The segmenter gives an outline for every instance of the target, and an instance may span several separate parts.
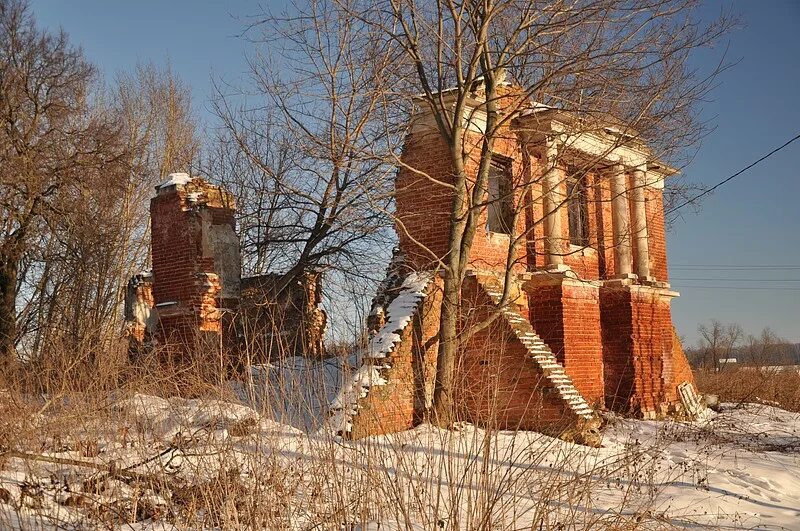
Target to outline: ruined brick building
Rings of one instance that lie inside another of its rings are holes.
[[[647,146],[609,123],[588,127],[574,116],[556,109],[534,104],[506,127],[506,135],[495,144],[488,184],[487,205],[482,208],[462,292],[460,329],[467,335],[456,366],[456,402],[460,419],[497,426],[576,434],[597,428],[599,410],[608,409],[647,418],[681,411],[681,393],[694,384],[691,372],[673,328],[669,304],[678,294],[670,288],[667,266],[663,196],[664,180],[676,171],[655,159]],[[420,422],[431,402],[435,379],[441,286],[435,263],[446,255],[452,193],[447,184],[452,174],[448,147],[439,134],[430,111],[417,114],[403,150],[403,165],[396,178],[397,231],[400,251],[394,268],[372,314],[377,331],[353,380],[331,405],[334,428],[351,437],[405,430]],[[483,121],[480,93],[464,112],[469,128],[465,148],[479,154]],[[500,305],[510,256],[511,268],[508,304]],[[476,154],[466,172],[476,175],[479,158]]]
[[[501,428],[533,429],[585,441],[599,426],[598,411],[607,409],[646,418],[680,412],[693,385],[692,373],[673,329],[669,305],[677,293],[670,289],[667,267],[663,197],[664,180],[676,171],[655,159],[648,147],[610,122],[589,127],[567,112],[534,104],[507,125],[492,154],[486,202],[482,207],[460,302],[461,347],[456,365],[454,394],[458,418]],[[242,278],[233,197],[219,188],[185,174],[173,174],[151,201],[152,270],[132,278],[126,300],[127,324],[134,347],[178,345],[178,352],[195,349],[200,342],[224,346],[238,365],[262,362],[279,355],[322,356],[326,315],[320,308],[320,276],[308,271],[286,289],[278,290],[280,274]],[[423,421],[431,406],[436,372],[442,281],[436,265],[446,256],[452,199],[450,155],[429,111],[414,115],[395,185],[398,250],[376,298],[370,318],[371,340],[359,367],[330,406],[330,424],[343,435],[354,437],[405,430]],[[466,172],[476,175],[482,134],[480,93],[464,111],[468,127],[465,149],[472,152]]]
[[[325,312],[321,308],[320,273],[306,271],[283,289],[277,289],[282,275],[272,274],[242,278],[240,247],[235,228],[235,202],[230,193],[199,178],[191,178],[186,174],[176,173],[158,187],[150,203],[152,246],[152,270],[134,276],[129,283],[126,298],[126,326],[134,352],[155,348],[179,355],[205,347],[223,347],[233,365],[261,363],[273,357],[290,355],[321,356],[324,352],[323,338],[326,322]]]

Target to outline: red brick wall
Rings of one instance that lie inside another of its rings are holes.
[[[169,302],[188,301],[193,290],[193,274],[196,270],[196,264],[199,251],[199,239],[196,233],[200,229],[195,219],[182,209],[183,199],[176,190],[171,193],[162,193],[153,198],[150,205],[152,244],[152,257],[154,281],[153,293],[156,304]]]
[[[606,407],[618,411],[627,411],[631,398],[635,391],[634,387],[633,342],[633,328],[630,291],[624,288],[602,287],[600,293],[601,322],[604,371],[605,399]]]
[[[508,253],[512,236],[516,242],[516,251],[511,259],[513,269],[521,272],[527,269],[525,232],[526,228],[524,211],[519,212],[514,233],[511,237],[501,234],[489,233],[487,226],[488,211],[483,207],[479,212],[474,240],[469,259],[470,265],[481,270],[505,271],[509,262]],[[494,152],[512,160],[512,186],[515,192],[514,206],[519,209],[525,202],[523,195],[524,185],[528,178],[528,166],[523,159],[521,147],[515,135],[506,128],[494,144]],[[482,139],[474,132],[470,137],[474,147],[467,169],[468,176],[477,176],[480,160],[479,143]],[[474,183],[474,177],[470,184],[470,194]]]
[[[655,188],[649,187],[645,189],[648,235],[648,248],[651,267],[651,275],[660,281],[668,281],[666,240],[663,198],[663,190]]]
[[[209,242],[204,242],[203,223],[214,225],[228,224],[235,227],[233,203],[229,195],[199,179],[185,185],[161,190],[150,202],[153,275],[153,296],[159,316],[161,342],[181,343],[185,348],[193,345],[196,334],[202,332],[219,333],[221,328],[218,297],[220,290],[220,280],[215,269],[213,254],[208,251]],[[202,204],[189,199],[189,192],[200,193]]]
[[[418,171],[402,168],[398,173],[396,186],[398,219],[397,226],[401,247],[419,267],[426,267],[433,263],[433,257],[423,251],[423,245],[440,258],[446,254],[452,196],[447,187],[433,182],[417,172],[426,172],[431,178],[448,183],[452,182],[452,163],[448,147],[432,127],[425,132],[417,131],[409,137],[404,148],[403,162]],[[526,234],[513,259],[517,270],[537,270],[546,264],[545,258],[541,178],[543,170],[539,146],[531,145],[526,148],[531,154],[530,160],[525,159],[520,143],[513,133],[508,132],[496,141],[495,152],[513,159],[514,184],[519,193],[515,204],[526,206],[519,216],[517,234]],[[566,247],[564,261],[582,279],[608,279],[617,276],[614,255],[613,230],[611,220],[611,195],[609,179],[597,172],[587,174],[589,229],[589,250]],[[650,187],[645,190],[651,268],[651,274],[658,280],[668,280],[662,189]],[[486,229],[486,209],[480,212],[470,260],[474,268],[488,270],[503,270],[506,264],[508,245],[504,235],[488,235]],[[480,136],[473,133],[467,135],[466,148],[469,154],[466,170],[469,176],[477,172]],[[568,211],[564,207],[557,215],[561,216],[562,236],[566,246],[569,239]],[[530,183],[529,195],[521,197],[524,184]],[[566,194],[566,184],[562,178],[561,191]],[[414,238],[422,245],[414,244]]]
[[[634,365],[638,363],[637,388],[637,402],[640,409],[647,411],[657,411],[660,405],[674,401],[675,397],[674,390],[670,385],[674,378],[672,360],[672,325],[669,299],[658,294],[647,288],[634,289],[632,300],[634,313]]]
[[[564,263],[572,268],[579,278],[595,280],[599,278],[599,267],[598,244],[602,239],[603,226],[598,224],[598,210],[602,210],[602,204],[598,204],[595,198],[597,185],[595,174],[586,174],[588,227],[588,248],[570,245],[569,220],[568,208],[565,204],[558,213],[561,218],[562,236],[563,240],[568,247],[565,251]],[[564,180],[560,185],[561,192],[566,199],[567,185]]]
[[[387,384],[372,387],[366,397],[359,401],[359,411],[352,421],[352,430],[349,436],[355,439],[377,434],[392,433],[409,429],[422,421],[426,413],[426,397],[432,396],[435,377],[438,343],[437,338],[441,297],[441,280],[437,278],[434,284],[428,287],[428,294],[415,315],[413,321],[403,330],[400,341],[388,361],[392,368],[382,370],[383,377],[387,379]]]
[[[406,139],[403,156],[403,163],[417,171],[404,167],[399,169],[395,184],[396,216],[396,230],[399,241],[399,246],[409,262],[418,269],[426,269],[435,263],[435,257],[442,257],[446,254],[449,234],[449,224],[452,196],[450,189],[433,181],[452,183],[452,168],[450,152],[444,140],[435,133],[414,133]]]
[[[587,249],[569,245],[569,234],[568,211],[564,205],[557,215],[561,216],[562,238],[566,247],[564,261],[581,279],[593,280],[612,277],[614,273],[613,240],[611,222],[611,198],[608,180],[596,172],[591,172],[586,175],[587,185],[587,204],[589,243]],[[543,217],[542,190],[541,182],[544,169],[541,162],[540,146],[531,145],[527,147],[533,154],[530,166],[531,194],[526,200],[529,206],[525,213],[528,238],[527,246],[529,255],[526,261],[530,271],[543,268],[546,264],[546,254]],[[566,196],[565,168],[558,169],[561,173],[560,192]]]
[[[549,285],[536,286],[532,283],[525,285],[529,296],[529,315],[530,321],[537,333],[553,352],[585,399],[592,405],[602,405],[604,399],[603,368],[600,322],[599,289],[595,286],[583,285],[574,281],[565,281],[555,280]]]
[[[675,401],[673,357],[673,336],[670,309],[670,297],[661,290],[637,286],[608,286],[601,288],[601,312],[606,403],[607,407],[618,411],[639,413],[659,411],[661,405]]]
[[[617,274],[614,250],[612,219],[612,209],[610,183],[608,179],[596,179],[593,190],[595,207],[594,211],[598,258],[598,277],[602,279],[614,278]]]
[[[499,317],[491,325],[471,334],[464,345],[457,365],[456,398],[460,418],[482,425],[488,424],[499,429],[534,429],[557,433],[576,420],[574,413],[566,407],[548,381],[528,356],[528,351],[516,337],[507,322]],[[492,301],[478,285],[475,277],[467,277],[463,287],[462,335],[468,333],[494,314],[495,307]]]
[[[411,134],[406,140],[403,156],[403,166],[398,173],[395,186],[396,210],[396,227],[400,248],[417,268],[423,269],[435,264],[435,257],[443,258],[447,252],[453,194],[449,188],[433,180],[452,184],[452,158],[446,143],[433,130]],[[506,270],[510,237],[500,234],[491,234],[486,230],[487,210],[482,207],[476,221],[476,229],[469,258],[470,265],[476,269],[489,270]],[[512,159],[513,186],[517,194],[515,205],[523,205],[523,184],[529,175],[519,144],[514,136],[510,133],[495,140],[494,152]],[[465,142],[468,153],[465,171],[468,176],[468,193],[470,195],[478,169],[481,137],[474,133],[467,133]],[[511,261],[516,270],[523,271],[528,268],[525,232],[526,226],[525,211],[519,213],[516,229],[517,247]]]

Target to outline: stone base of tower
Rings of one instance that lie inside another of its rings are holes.
[[[676,387],[680,382],[676,382],[674,362],[674,333],[672,325],[670,307],[671,299],[678,294],[668,289],[639,285],[627,285],[618,281],[608,281],[600,290],[600,301],[606,407],[615,411],[647,418],[651,418],[668,413],[677,400]]]
[[[585,399],[595,408],[602,408],[604,401],[603,365],[599,287],[599,283],[574,279],[570,271],[534,273],[523,285],[528,297],[529,317],[532,326],[553,352]]]

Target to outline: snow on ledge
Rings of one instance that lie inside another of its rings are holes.
[[[167,188],[171,186],[180,185],[185,185],[193,180],[187,173],[178,173],[172,173],[168,175],[168,180],[161,184],[156,187],[157,191]]]
[[[387,307],[387,322],[372,339],[365,354],[365,358],[378,359],[388,357],[400,341],[402,332],[411,321],[420,303],[426,296],[425,290],[433,278],[434,273],[428,271],[411,273],[402,284],[398,295]],[[385,385],[388,381],[380,374],[380,369],[388,368],[388,365],[375,365],[373,361],[362,359],[362,364],[331,402],[329,408],[331,414],[327,427],[336,433],[350,432],[352,428],[351,418],[357,413],[359,399],[365,398],[372,386]]]
[[[411,320],[419,303],[425,296],[425,289],[434,276],[429,272],[414,272],[409,275],[401,286],[399,294],[389,305],[387,309],[387,321],[370,342],[368,350],[368,356],[374,358],[385,357],[389,355],[400,340],[400,335]]]

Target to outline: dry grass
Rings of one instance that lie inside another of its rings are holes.
[[[28,366],[5,376],[0,410],[0,470],[11,467],[24,473],[24,481],[13,488],[0,484],[0,504],[9,504],[20,522],[0,522],[0,528],[114,528],[138,522],[162,521],[181,529],[367,529],[366,522],[396,522],[396,529],[559,529],[668,529],[672,526],[657,502],[660,490],[680,471],[660,471],[654,446],[631,444],[613,456],[598,460],[595,451],[528,431],[513,437],[496,430],[464,426],[450,431],[426,427],[394,436],[348,442],[324,433],[307,435],[268,419],[282,403],[298,398],[271,395],[271,407],[260,410],[261,420],[226,423],[222,420],[183,426],[179,433],[164,436],[119,403],[139,393],[167,397],[181,394],[201,399],[213,411],[213,403],[237,401],[230,384],[208,370],[209,361],[197,360],[187,368],[155,363],[152,359],[133,367],[118,357],[116,363],[71,365],[56,378],[65,361],[51,358],[52,367]],[[618,507],[599,510],[595,496],[601,489],[614,489]],[[170,400],[176,417],[190,400]]]
[[[699,391],[704,394],[719,395],[720,401],[738,403],[759,402],[777,406],[790,411],[800,412],[800,373],[796,368],[784,370],[780,368],[739,367],[735,368],[727,367],[717,372],[710,370],[695,370],[694,375]]]

